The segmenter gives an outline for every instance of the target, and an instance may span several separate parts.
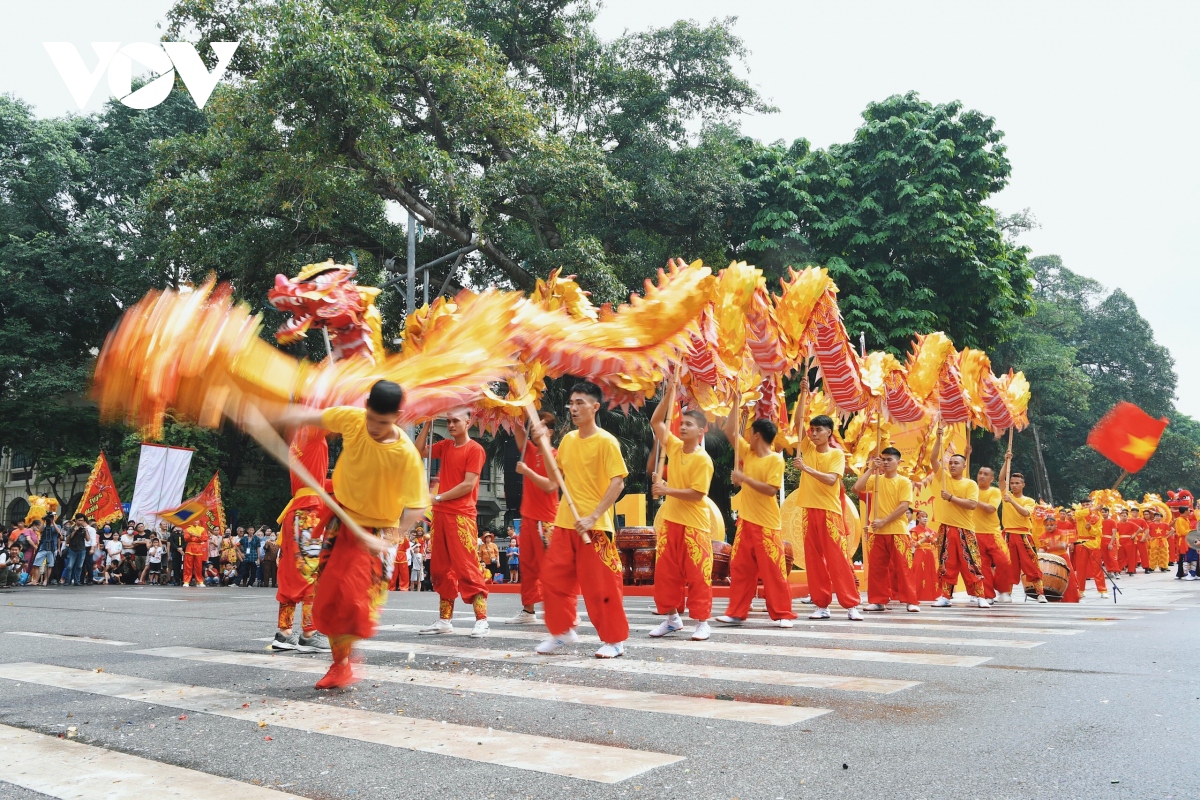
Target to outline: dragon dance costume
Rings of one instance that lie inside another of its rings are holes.
[[[280,526],[280,546],[276,598],[279,604],[278,631],[286,637],[293,634],[296,606],[300,605],[302,610],[300,635],[307,640],[312,638],[317,629],[313,620],[313,604],[318,566],[325,529],[333,514],[310,489],[292,471],[291,482],[293,497],[278,519]],[[300,464],[318,480],[324,480],[328,470],[329,454],[324,432],[312,426],[297,430],[290,447],[290,458]]]

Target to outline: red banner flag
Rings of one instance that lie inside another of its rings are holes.
[[[1167,418],[1155,419],[1134,404],[1122,401],[1115,406],[1097,423],[1088,436],[1087,444],[1108,459],[1130,474],[1141,470],[1156,450],[1163,432],[1168,424]]]
[[[224,531],[226,523],[221,496],[219,473],[214,473],[213,477],[201,493],[173,509],[155,512],[156,516],[176,526],[183,528],[196,524],[203,524],[210,534],[218,534]]]
[[[95,519],[98,526],[123,519],[124,513],[106,457],[102,452],[98,457],[84,490],[82,498],[76,512]]]

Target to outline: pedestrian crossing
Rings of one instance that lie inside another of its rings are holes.
[[[888,619],[873,615],[863,622],[797,622],[793,629],[772,628],[764,615],[753,615],[743,627],[715,628],[709,641],[653,639],[643,634],[659,621],[639,598],[628,601],[633,633],[623,659],[590,658],[595,635],[580,635],[581,644],[564,655],[538,656],[532,646],[547,635],[541,626],[507,626],[495,620],[487,640],[468,639],[469,627],[462,624],[453,635],[418,636],[419,624],[382,624],[378,638],[358,643],[367,660],[356,669],[366,683],[412,687],[404,715],[319,702],[329,696],[277,682],[255,690],[222,688],[237,680],[246,687],[244,673],[318,677],[328,668],[328,657],[262,651],[269,638],[234,641],[221,647],[155,647],[103,637],[5,630],[48,648],[70,643],[125,657],[121,668],[87,669],[53,663],[53,657],[0,664],[0,686],[22,684],[207,715],[255,730],[286,729],[308,735],[444,757],[485,770],[512,769],[563,780],[615,785],[652,773],[674,774],[703,753],[660,738],[610,743],[589,738],[585,730],[545,727],[529,721],[552,718],[556,708],[574,707],[616,729],[616,720],[662,720],[659,725],[707,723],[713,738],[739,730],[773,733],[821,726],[851,707],[916,690],[923,701],[939,697],[945,672],[982,666],[1009,653],[1027,660],[1041,648],[1101,634],[1152,613],[1172,613],[1172,609],[1147,605],[1136,612],[1042,606],[1001,611],[952,608]],[[167,797],[197,797],[219,791],[230,797],[291,798],[292,794],[108,750],[0,725],[0,778],[52,797],[86,797],[80,786],[114,786],[102,796],[122,799],[149,792]],[[527,714],[514,730],[497,730],[471,717],[453,723],[429,718],[419,699],[440,694],[499,698]],[[49,757],[64,769],[40,770],[34,765]],[[220,678],[220,669],[241,670]],[[153,771],[154,783],[140,780]]]

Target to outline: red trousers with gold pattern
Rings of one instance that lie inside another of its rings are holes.
[[[786,565],[782,535],[779,529],[768,530],[755,523],[739,519],[737,523],[737,531],[730,558],[730,593],[725,615],[740,619],[747,618],[760,579],[768,613],[771,619],[795,619],[797,615],[792,610],[790,587],[785,573]]]
[[[589,532],[591,543],[585,543],[575,529],[555,526],[552,530],[550,545],[546,552],[541,574],[545,624],[551,635],[561,635],[574,626],[577,613],[577,599],[581,589],[589,619],[603,642],[615,644],[625,641],[630,632],[623,604],[623,569],[619,553],[607,532],[594,530]]]

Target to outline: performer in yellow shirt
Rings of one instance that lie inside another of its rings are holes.
[[[681,417],[679,437],[671,433],[665,417],[675,398],[676,378],[672,374],[664,396],[651,418],[652,431],[667,455],[666,480],[659,476],[652,488],[653,496],[666,498],[660,512],[663,522],[662,530],[658,531],[654,581],[654,598],[658,613],[667,615],[666,619],[648,634],[656,639],[681,630],[683,623],[679,613],[686,601],[689,617],[697,622],[691,638],[700,642],[710,637],[709,617],[712,605],[712,543],[710,537],[711,522],[706,499],[714,469],[712,460],[702,447],[707,421],[704,414],[697,410],[684,411]]]
[[[738,456],[741,460],[741,469],[735,469],[731,477],[733,484],[742,488],[736,496],[738,513],[735,538],[730,559],[730,594],[725,614],[716,618],[720,623],[737,626],[746,620],[760,579],[769,617],[781,627],[791,628],[796,615],[793,611],[787,574],[778,495],[783,482],[785,466],[782,454],[773,451],[772,446],[778,431],[776,425],[768,419],[757,419],[752,423],[749,441],[738,434],[738,414],[736,410],[726,419],[725,432],[730,442],[736,442]]]
[[[847,535],[843,514],[841,481],[845,471],[845,452],[832,446],[833,420],[825,415],[817,415],[810,421],[806,439],[801,442],[798,455],[792,464],[801,472],[799,495],[805,558],[805,568],[811,599],[816,608],[809,619],[830,619],[828,607],[836,593],[839,604],[846,608],[848,619],[859,621],[863,619],[859,606],[861,599],[851,564],[844,548]],[[807,379],[803,379],[801,388],[802,396],[807,396]],[[802,403],[798,413],[800,420],[805,418],[804,407]]]
[[[1009,477],[1009,491],[1004,495],[1002,509],[1002,522],[1010,557],[1009,586],[1014,585],[1021,580],[1022,575],[1032,581],[1037,594],[1037,602],[1046,603],[1043,586],[1043,577],[1038,563],[1036,546],[1032,533],[1032,515],[1036,504],[1033,498],[1023,496],[1025,481],[1022,473],[1012,471]],[[1009,473],[1012,455],[1010,451],[1006,455],[1005,471]]]
[[[984,580],[984,595],[989,601],[1011,603],[1012,582],[1010,577],[1011,565],[999,517],[1002,494],[1001,489],[993,485],[995,473],[992,467],[984,465],[977,470],[978,500],[974,513],[975,531],[980,557],[980,565]]]
[[[571,389],[568,406],[575,429],[564,436],[555,456],[569,494],[582,517],[576,521],[566,498],[559,505],[542,571],[545,624],[551,635],[535,649],[542,654],[553,653],[578,640],[575,628],[578,591],[582,592],[590,620],[603,644],[595,653],[598,658],[622,657],[629,629],[623,603],[623,569],[618,550],[612,540],[613,526],[612,507],[623,489],[627,471],[617,438],[597,426],[595,418],[604,395],[595,384],[580,382]],[[536,441],[551,434],[541,421],[531,426],[530,436]],[[583,541],[584,532],[590,537],[590,544]]]
[[[858,478],[853,490],[865,501],[868,524],[868,600],[867,611],[884,611],[892,598],[893,585],[898,589],[898,599],[905,603],[909,612],[919,612],[920,608],[913,577],[913,545],[906,528],[906,516],[914,497],[912,481],[897,473],[903,454],[893,446],[882,450],[879,457]]]
[[[938,524],[938,539],[941,567],[939,577],[942,587],[942,596],[932,604],[937,607],[949,607],[960,572],[969,593],[981,609],[991,607],[984,595],[984,584],[977,541],[974,530],[974,512],[978,502],[979,485],[965,476],[966,461],[964,455],[952,454],[944,466],[941,459],[944,429],[940,424],[937,429],[937,437],[931,453],[933,476],[941,479],[940,495],[935,501],[935,518]]]
[[[344,687],[356,682],[350,662],[354,642],[374,635],[381,607],[385,604],[398,541],[422,519],[430,503],[423,463],[411,440],[398,425],[404,394],[399,384],[382,379],[371,386],[365,408],[337,407],[323,410],[293,409],[281,415],[275,422],[287,426],[313,426],[342,435],[343,445],[333,473],[333,486],[337,501],[364,532],[360,535],[344,528],[337,517],[327,524],[320,557],[313,611],[315,626],[329,638],[334,663],[315,687],[319,689]]]

